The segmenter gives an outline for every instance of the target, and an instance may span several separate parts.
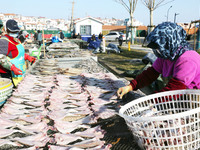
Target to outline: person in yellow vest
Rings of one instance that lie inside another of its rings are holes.
[[[6,22],[6,27],[5,29],[7,34],[6,34],[0,38],[0,54],[6,55],[7,56],[9,61],[22,71],[22,75],[16,75],[12,69],[10,73],[6,68],[4,68],[1,64],[0,69],[0,73],[2,77],[6,77],[10,78],[11,77],[13,82],[15,86],[22,80],[25,75],[26,70],[25,61],[26,60],[27,60],[32,63],[33,63],[37,60],[36,59],[35,57],[32,57],[25,53],[25,50],[18,38],[17,40],[18,33],[20,30],[16,21],[12,19],[11,19]]]

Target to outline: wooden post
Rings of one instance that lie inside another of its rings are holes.
[[[105,47],[106,45],[105,37],[103,35],[102,39],[103,45],[103,53],[107,52],[106,51]]]
[[[44,59],[45,57],[45,49],[44,36],[44,30],[42,30],[43,43],[44,53]]]

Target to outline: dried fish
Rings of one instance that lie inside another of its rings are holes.
[[[85,67],[85,64],[80,64],[84,69],[76,68],[71,68],[61,69],[58,64],[58,60],[48,60],[41,60],[36,68],[31,71],[25,77],[20,83],[13,93],[12,97],[9,98],[8,102],[1,110],[0,116],[0,123],[3,129],[7,127],[5,135],[3,130],[0,130],[0,134],[3,138],[5,136],[10,138],[14,134],[24,134],[23,138],[19,136],[15,137],[12,137],[12,141],[24,146],[33,149],[37,147],[42,147],[47,146],[47,143],[56,144],[55,146],[49,146],[49,149],[57,148],[66,149],[101,149],[105,148],[105,142],[98,139],[103,137],[105,133],[100,127],[92,128],[90,124],[96,123],[99,118],[105,119],[116,114],[116,110],[109,109],[106,105],[116,99],[113,95],[116,88],[111,74],[99,73],[101,69],[105,72],[104,68],[98,67],[94,61],[87,61],[92,64]],[[93,71],[98,73],[81,73],[88,69],[87,72]],[[86,141],[85,138],[94,138]],[[49,134],[47,134],[49,130],[53,131]],[[68,74],[66,75],[60,75],[60,73]],[[76,131],[86,130],[82,132],[78,132]],[[58,143],[53,143],[54,139]],[[65,145],[60,147],[57,145]],[[32,73],[36,74],[38,75],[33,75]],[[81,143],[80,140],[84,140]],[[7,119],[2,119],[4,117]]]
[[[43,122],[38,122],[40,123],[36,123],[31,125],[26,126],[22,125],[17,125],[18,128],[23,131],[30,134],[34,134],[46,131],[48,130],[47,123]]]
[[[38,134],[22,138],[15,138],[13,139],[20,143],[27,146],[31,146],[44,147],[49,140],[50,140],[48,136],[46,134],[40,133]]]
[[[92,148],[100,145],[100,146],[104,145],[105,142],[103,141],[98,140],[100,139],[92,138],[94,139],[85,140],[81,142],[77,143],[73,145],[65,145],[68,146],[80,148],[87,149],[88,148]]]
[[[54,127],[59,131],[62,133],[66,134],[69,133],[78,128],[90,128],[90,126],[88,125],[82,125],[81,126],[80,121],[67,122],[65,121],[55,120],[55,122]]]
[[[13,148],[18,148],[23,147],[23,145],[19,143],[15,142],[10,141],[12,140],[6,139],[0,139],[0,149],[3,150],[9,150]]]
[[[66,121],[76,121],[80,119],[85,118],[86,115],[68,115],[70,116],[66,116],[61,120]]]
[[[100,128],[102,127],[98,126],[95,126],[97,127],[87,129],[84,131],[80,132],[76,132],[75,134],[85,138],[91,138],[98,137],[99,139],[104,137],[105,131]]]
[[[12,119],[12,121],[16,122],[18,124],[24,125],[28,125],[33,124],[22,119]]]
[[[37,147],[35,146],[31,146],[33,147],[25,148],[19,149],[22,150],[41,150]]]
[[[56,143],[62,146],[64,146],[68,144],[77,140],[82,140],[80,141],[84,140],[84,139],[77,135],[73,134],[65,134],[57,133],[53,136],[55,136]]]
[[[13,134],[14,133],[18,132],[25,133],[23,131],[10,129],[0,129],[0,134],[1,132],[0,137],[0,138],[4,138],[9,136]]]
[[[61,146],[52,145],[48,145],[49,150],[73,150],[69,147]],[[78,150],[84,150],[82,149],[75,149]]]

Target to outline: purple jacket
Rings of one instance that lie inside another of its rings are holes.
[[[195,51],[187,51],[181,55],[176,61],[171,61],[166,59],[158,58],[157,59],[153,64],[153,68],[158,72],[162,74],[163,77],[172,77],[182,82],[186,85],[188,89],[200,89],[200,55]]]

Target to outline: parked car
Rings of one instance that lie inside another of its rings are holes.
[[[123,39],[124,42],[126,39],[126,34],[125,34],[121,32],[117,32],[113,31],[104,36],[106,41],[118,41],[120,35],[122,35]]]

